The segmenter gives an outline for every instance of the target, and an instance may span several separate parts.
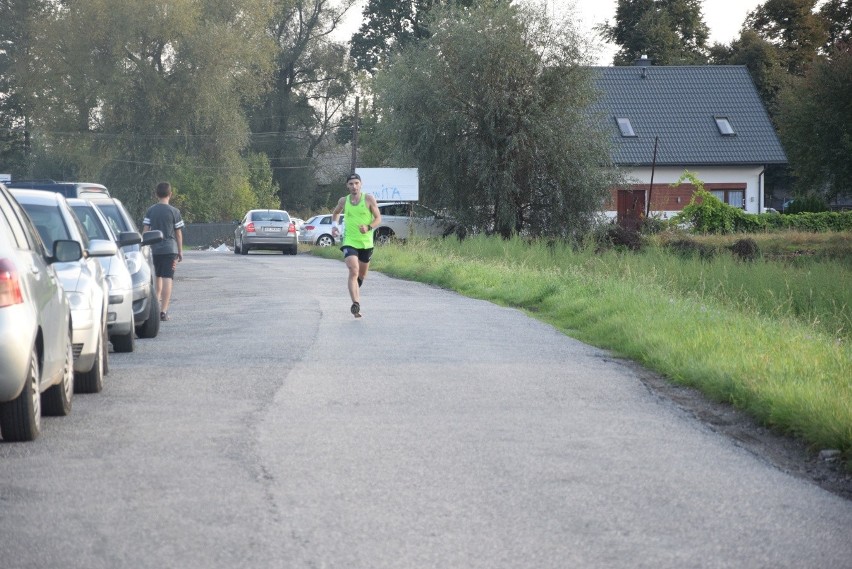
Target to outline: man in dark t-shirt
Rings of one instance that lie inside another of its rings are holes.
[[[148,209],[143,220],[143,231],[158,230],[163,233],[163,241],[151,246],[154,262],[157,294],[160,304],[160,319],[164,321],[169,320],[168,312],[173,284],[174,273],[178,262],[182,261],[182,230],[184,223],[179,210],[169,204],[172,192],[169,182],[162,182],[157,185],[155,193],[159,201]]]

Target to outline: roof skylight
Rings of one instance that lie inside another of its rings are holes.
[[[714,117],[717,126],[721,135],[726,136],[734,136],[735,132],[728,118],[726,117]]]
[[[622,137],[635,137],[637,136],[634,131],[629,118],[619,117],[615,117]]]

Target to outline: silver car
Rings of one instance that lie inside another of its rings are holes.
[[[298,232],[294,223],[287,212],[282,210],[259,209],[249,211],[235,229],[234,246],[234,253],[246,255],[251,249],[278,250],[285,254],[295,255],[298,251]]]
[[[299,242],[304,244],[315,245],[325,247],[334,245],[336,241],[331,232],[331,228],[332,218],[331,214],[320,214],[310,218],[305,222],[299,235]],[[341,215],[338,222],[342,229],[344,216]]]
[[[121,234],[132,232],[138,234],[138,228],[121,201],[116,198],[97,196],[87,196],[100,210],[109,223],[115,234],[119,236],[133,283],[133,309],[136,334],[141,338],[153,338],[158,335],[160,323],[159,315],[160,311],[156,288],[156,278],[153,262],[153,256],[149,246],[163,240],[162,232],[157,230],[144,232],[141,242],[137,241],[131,244],[125,244]],[[117,351],[133,351],[133,335],[131,334],[127,343],[117,345],[114,339],[112,344]]]
[[[133,351],[134,345],[133,285],[122,246],[141,243],[141,236],[134,232],[121,233],[118,237],[111,229],[108,222],[99,209],[87,199],[69,198],[67,202],[79,219],[90,241],[105,240],[114,242],[118,247],[115,255],[108,257],[100,257],[99,260],[104,271],[108,287],[107,333],[116,352],[126,352]]]
[[[39,235],[26,214],[4,185],[0,183],[0,433],[5,441],[34,440],[41,432],[41,414],[66,415],[70,413],[73,393],[73,364],[71,306],[54,269],[54,264],[82,259],[83,251],[80,243],[70,240],[52,242],[53,256],[49,255]]]
[[[75,383],[75,390],[79,392],[98,392],[102,389],[104,368],[108,357],[107,322],[108,285],[101,265],[97,258],[115,256],[118,247],[111,241],[101,240],[89,241],[84,229],[62,195],[52,191],[11,189],[12,194],[27,213],[51,253],[54,241],[71,239],[80,243],[84,251],[84,257],[76,261],[56,263],[54,267],[71,305]]]

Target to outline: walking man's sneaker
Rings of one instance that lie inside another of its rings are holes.
[[[351,308],[351,312],[356,318],[360,318],[361,317],[360,310],[360,304],[356,302],[352,304]]]
[[[169,317],[167,313],[165,312],[161,312],[160,315],[160,320],[163,321],[168,321],[169,319]]]

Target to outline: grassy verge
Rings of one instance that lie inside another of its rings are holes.
[[[653,247],[642,253],[599,252],[482,237],[459,242],[451,239],[410,242],[383,247],[374,255],[371,268],[393,276],[435,284],[474,297],[522,309],[578,339],[631,358],[677,382],[696,387],[714,399],[732,403],[770,425],[807,440],[816,448],[839,448],[852,466],[852,349],[850,345],[850,271],[840,263],[822,262],[799,268],[775,262],[744,263],[722,256],[708,260],[686,259]],[[338,250],[314,250],[317,254],[339,258]],[[811,279],[804,285],[797,284],[803,276]]]

